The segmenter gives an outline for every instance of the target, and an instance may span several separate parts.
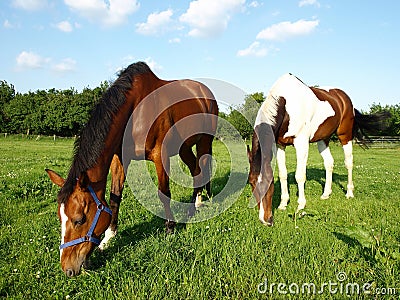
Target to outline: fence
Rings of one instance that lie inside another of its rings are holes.
[[[400,136],[371,136],[370,139],[372,143],[369,146],[369,147],[374,148],[395,148],[400,147]]]

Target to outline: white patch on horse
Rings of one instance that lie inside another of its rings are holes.
[[[262,182],[262,174],[260,173],[258,177],[257,182],[260,183]]]
[[[321,101],[317,98],[310,88],[297,78],[291,74],[287,73],[280,77],[273,85],[269,92],[267,99],[279,99],[279,97],[284,97],[286,101],[285,107],[290,119],[288,129],[284,136],[285,138],[291,136],[296,137],[300,135],[307,136],[309,139],[317,130],[319,125],[328,117],[334,115],[334,112],[331,106],[327,102]]]
[[[201,193],[198,193],[196,197],[195,203],[195,207],[198,208],[202,206],[202,197]]]
[[[268,95],[266,99],[262,104],[257,114],[257,116],[255,122],[254,128],[262,123],[266,123],[270,125],[275,125],[278,107],[278,103],[279,97],[275,98],[272,94],[268,94]]]
[[[114,237],[117,233],[117,231],[113,231],[110,227],[106,230],[105,235],[101,242],[99,246],[99,249],[102,250],[106,249],[108,247],[108,243],[110,239]]]
[[[68,220],[68,218],[66,214],[65,213],[65,206],[63,202],[60,206],[60,210],[61,224],[61,244],[64,244],[65,237],[66,231],[66,224]],[[60,260],[62,255],[63,250],[62,248],[60,251]]]
[[[260,220],[262,224],[266,225],[268,223],[264,220],[265,212],[265,211],[262,199],[261,199],[260,203],[259,214],[259,220]]]
[[[314,114],[312,117],[310,124],[310,140],[313,138],[319,127],[326,119],[335,115],[335,112],[329,102],[325,101],[319,101],[316,106]]]

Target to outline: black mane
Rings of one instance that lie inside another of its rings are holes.
[[[146,63],[142,62],[138,62],[130,65],[125,69],[120,72],[118,77],[112,85],[105,91],[100,100],[91,113],[88,122],[74,143],[73,160],[70,168],[69,173],[64,185],[60,191],[58,197],[59,203],[64,203],[72,192],[76,183],[76,179],[84,172],[93,167],[96,163],[104,148],[106,138],[114,118],[115,114],[119,112],[119,108],[126,100],[126,92],[131,89],[134,77],[141,74],[152,72]]]

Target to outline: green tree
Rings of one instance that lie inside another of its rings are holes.
[[[226,117],[227,121],[235,127],[240,134],[243,139],[250,139],[253,132],[253,128],[257,113],[261,104],[265,99],[264,93],[255,93],[245,96],[244,103],[235,108],[231,109],[230,113]]]
[[[373,103],[370,108],[370,112],[368,113],[378,113],[386,111],[390,112],[391,116],[387,121],[388,127],[384,130],[382,131],[380,135],[395,136],[396,136],[400,135],[400,104],[392,105],[387,105],[383,106],[379,103]]]
[[[5,81],[1,80],[0,83],[0,132],[5,132],[6,130],[7,123],[9,122],[9,118],[8,120],[5,110],[5,107],[10,103],[15,96],[15,89],[13,85],[9,84]]]

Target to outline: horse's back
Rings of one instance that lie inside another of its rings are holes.
[[[328,136],[329,138],[335,131],[341,142],[345,144],[354,137],[352,132],[354,120],[354,110],[352,102],[350,98],[342,89],[330,87],[311,87],[312,90],[320,100],[329,103],[335,113],[331,118],[327,118],[323,123],[321,123],[319,131],[317,131],[311,140],[312,142],[324,139]]]
[[[184,80],[164,81],[160,80],[153,91],[149,92],[146,97],[139,102],[134,109],[128,129],[131,133],[132,147],[134,151],[136,159],[151,158],[151,154],[154,150],[162,147],[173,148],[179,147],[182,143],[190,137],[199,133],[204,133],[215,134],[217,124],[218,106],[211,91],[203,84],[196,81],[186,79]],[[177,150],[171,150],[174,155]]]

